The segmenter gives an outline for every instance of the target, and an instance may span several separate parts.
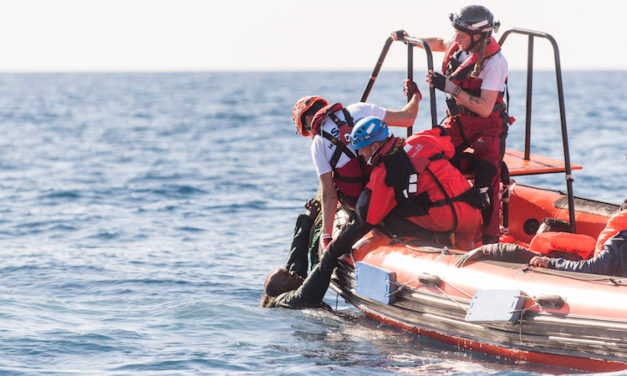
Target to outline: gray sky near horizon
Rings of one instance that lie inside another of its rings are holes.
[[[0,25],[0,72],[43,71],[230,71],[372,70],[389,32],[402,28],[417,38],[435,36],[447,38],[453,34],[447,15],[467,4],[476,3],[487,6],[501,22],[501,33],[516,26],[550,33],[558,42],[563,70],[627,70],[627,52],[621,44],[627,4],[624,0],[575,1],[525,0],[516,1],[494,0],[479,1],[437,0],[320,0],[313,2],[282,0],[255,1],[249,0],[212,1],[190,0],[23,0],[15,1],[1,0]],[[525,69],[527,37],[511,36],[503,49],[512,70]],[[552,69],[553,53],[546,40],[536,40],[536,69]],[[401,43],[395,43],[385,64],[386,69],[405,69],[405,50]],[[418,49],[415,55],[417,69],[424,64],[424,56]],[[436,65],[441,61],[441,54],[435,54]]]

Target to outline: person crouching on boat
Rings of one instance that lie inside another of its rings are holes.
[[[377,116],[383,118],[389,125],[407,127],[413,125],[418,111],[418,105],[422,95],[413,81],[406,80],[404,86],[404,92],[411,95],[411,99],[401,111],[391,110],[372,104],[364,103],[351,104],[345,107],[338,103],[329,105],[325,99],[317,96],[307,96],[298,100],[294,107],[292,116],[294,125],[301,136],[312,136],[311,152],[313,161],[319,177],[321,191],[322,213],[322,223],[321,238],[325,249],[331,240],[331,233],[336,212],[338,200],[343,207],[352,211],[359,195],[368,179],[369,169],[361,158],[355,152],[345,136],[349,134],[356,121],[368,116]]]
[[[454,153],[454,147],[444,129],[438,127],[415,134],[405,140],[389,135],[387,123],[376,117],[368,117],[359,121],[351,132],[350,139],[354,149],[373,167],[368,184],[361,194],[357,204],[357,213],[364,223],[370,227],[382,224],[386,230],[400,236],[417,236],[427,240],[437,242],[443,238],[456,248],[467,250],[471,248],[481,232],[481,216],[476,197],[469,182],[448,160]]]
[[[627,277],[627,199],[621,206],[620,211],[612,216],[598,238],[593,257],[589,259],[574,261],[561,258],[551,258],[544,256],[537,256],[531,259],[530,265],[538,267],[548,268],[559,270]]]
[[[508,125],[515,121],[507,114],[507,107],[503,99],[506,88],[508,65],[497,42],[491,35],[493,30],[498,30],[499,24],[494,22],[494,17],[488,9],[479,5],[470,5],[461,9],[459,13],[450,15],[450,19],[455,32],[454,40],[447,42],[440,38],[425,38],[432,51],[446,52],[443,62],[443,74],[431,71],[425,76],[429,86],[445,92],[450,96],[447,100],[448,116],[443,126],[450,131],[456,150],[452,163],[464,172],[468,171],[474,164],[475,178],[474,185],[477,194],[482,202],[482,212],[484,221],[483,236],[483,244],[498,242],[500,233],[500,178]],[[463,151],[469,147],[475,150],[471,160],[468,154]],[[406,34],[403,30],[393,33],[393,37],[397,39],[399,33]]]

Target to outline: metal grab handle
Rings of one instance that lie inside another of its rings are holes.
[[[413,46],[421,46],[425,51],[427,58],[427,62],[428,70],[433,70],[433,59],[431,50],[427,42],[421,39],[410,37],[405,37],[398,40],[408,45],[407,76],[408,79],[413,80]],[[371,76],[363,93],[360,102],[366,102],[386,57],[390,47],[394,40],[390,35],[386,40],[386,41],[375,66],[371,74]],[[432,127],[437,126],[437,111],[435,99],[435,88],[430,88],[429,93]],[[413,133],[413,127],[408,127],[408,136]],[[412,98],[408,97],[408,101]]]
[[[527,87],[526,108],[525,143],[524,160],[530,160],[530,149],[532,86],[534,42],[534,37],[544,38],[550,41],[553,48],[554,54],[556,79],[560,116],[563,148],[568,201],[569,213],[569,218],[572,231],[576,232],[574,198],[572,183],[573,183],[570,158],[566,120],[564,95],[559,50],[556,41],[550,34],[543,32],[520,28],[515,28],[506,31],[499,40],[499,45],[502,46],[509,35],[514,33],[528,36]]]

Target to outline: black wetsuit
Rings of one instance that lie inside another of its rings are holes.
[[[307,278],[308,263],[307,259],[309,246],[308,244],[314,221],[314,220],[305,214],[300,214],[297,219],[294,231],[293,239],[285,268],[290,271],[292,271],[304,278]]]
[[[370,230],[372,226],[366,226],[359,220],[357,215],[353,213],[336,239],[331,243],[319,262],[314,268],[299,288],[281,294],[272,302],[271,307],[276,307],[296,309],[303,308],[329,308],[326,304],[322,301],[329,285],[332,273],[338,262],[338,258],[351,251],[352,245]],[[311,223],[298,216],[287,268],[296,272],[304,263],[306,271],[307,259],[307,245]]]

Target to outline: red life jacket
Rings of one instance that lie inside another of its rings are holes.
[[[453,228],[447,231],[455,231],[458,226],[458,216],[453,203],[460,201],[466,202],[474,206],[475,195],[470,184],[456,168],[447,160],[454,155],[455,149],[449,138],[440,136],[441,129],[437,128],[429,130],[413,135],[404,141],[400,138],[394,137],[384,144],[381,149],[373,159],[373,165],[377,168],[382,162],[386,170],[385,184],[395,190],[397,206],[393,211],[409,219],[427,215],[431,210],[444,206],[450,206],[449,214],[453,219]],[[444,197],[433,201],[431,197]],[[376,204],[368,210],[376,210]]]
[[[599,235],[596,243],[595,250],[594,254],[595,256],[602,252],[603,246],[608,240],[614,236],[619,232],[627,229],[627,210],[622,210],[613,215],[608,221],[605,227]]]
[[[350,134],[354,125],[354,120],[348,111],[339,103],[333,103],[322,108],[315,114],[312,123],[312,134],[319,135],[330,141],[336,148],[329,162],[333,172],[332,176],[336,189],[339,202],[346,207],[353,210],[361,192],[368,180],[370,168],[353,150],[348,147],[349,143],[346,136]],[[321,125],[328,117],[337,125],[340,137],[336,137],[327,132],[321,130]],[[338,168],[337,164],[343,153],[351,159],[343,166]],[[343,112],[346,121],[341,121],[335,113],[341,111]]]
[[[482,79],[476,77],[472,77],[471,74],[479,58],[478,53],[474,53],[470,56],[461,64],[459,60],[459,56],[462,52],[458,43],[453,41],[446,52],[442,67],[443,73],[454,83],[459,86],[467,92],[474,96],[481,96],[481,91]],[[504,122],[513,123],[516,119],[507,115],[504,100],[504,92],[499,92],[495,104],[493,111],[488,118],[482,118],[476,114],[460,106],[463,109],[460,112],[459,119],[462,125],[467,128],[480,127],[484,128],[491,125],[498,128],[502,128]],[[486,60],[500,52],[500,47],[493,36],[486,48]]]
[[[596,240],[588,235],[563,232],[543,232],[535,235],[532,239],[528,249],[544,254],[548,254],[552,251],[555,251],[578,254],[583,259],[588,259],[593,253]]]

